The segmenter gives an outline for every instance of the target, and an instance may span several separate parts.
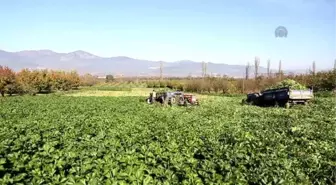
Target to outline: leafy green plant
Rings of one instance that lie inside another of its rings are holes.
[[[334,184],[336,161],[334,123],[335,106],[331,98],[317,98],[314,104],[307,106],[299,106],[287,109],[248,107],[239,105],[241,97],[213,97],[202,100],[202,106],[189,108],[152,106],[138,100],[144,97],[76,97],[47,95],[33,97],[29,96],[15,97],[1,100],[0,119],[0,184]]]
[[[280,82],[279,82],[276,84],[269,87],[269,89],[279,88],[288,87],[298,90],[304,90],[308,88],[303,85],[291,79],[287,79],[285,80],[284,80]]]

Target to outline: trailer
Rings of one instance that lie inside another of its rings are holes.
[[[259,93],[251,93],[247,94],[247,98],[243,102],[251,105],[264,106],[269,106],[284,107],[288,108],[292,106],[292,105],[299,104],[307,105],[314,98],[313,91],[310,89],[302,90],[292,89],[289,87],[286,87],[282,88],[270,89],[263,91]]]

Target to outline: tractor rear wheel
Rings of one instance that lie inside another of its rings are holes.
[[[164,98],[163,97],[159,97],[158,99],[158,103],[159,102],[162,104],[164,104]]]
[[[174,105],[176,102],[176,101],[174,97],[173,97],[171,98],[170,99],[170,105]]]
[[[284,106],[286,109],[290,108],[291,104],[288,102],[286,102]]]
[[[279,106],[279,102],[277,101],[275,101],[274,107],[278,108]]]

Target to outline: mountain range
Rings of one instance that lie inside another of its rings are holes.
[[[24,68],[35,69],[75,70],[81,74],[90,73],[94,75],[103,76],[107,74],[129,76],[160,76],[160,61],[153,61],[137,59],[124,56],[110,57],[102,57],[94,55],[85,51],[79,50],[68,53],[60,53],[49,50],[27,50],[15,52],[9,52],[0,50],[0,65],[9,67],[16,71],[18,71]],[[193,76],[202,76],[202,63],[188,60],[180,60],[182,61],[170,62],[162,62],[163,76],[172,76],[181,77],[190,75]],[[213,63],[209,62],[207,65],[207,73],[215,75],[225,75],[235,77],[241,77],[245,75],[246,66],[242,65],[233,65],[218,63]],[[266,73],[267,69],[264,67],[259,67],[259,73]],[[251,77],[253,74],[254,66],[251,66],[250,71]],[[293,72],[301,72],[299,71],[290,71]]]

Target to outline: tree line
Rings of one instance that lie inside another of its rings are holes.
[[[220,77],[216,77],[206,76],[202,78],[188,78],[176,80],[146,80],[147,87],[152,88],[165,88],[165,87],[178,90],[201,93],[212,93],[233,94],[246,93],[258,91],[266,89],[284,80],[288,79],[293,80],[311,89],[316,92],[321,91],[330,91],[335,90],[336,86],[336,70],[334,70],[315,72],[304,74],[290,74],[286,75],[282,74],[276,74],[272,76],[258,76],[252,79],[246,78],[234,78],[226,76]]]
[[[11,69],[5,66],[0,66],[0,92],[3,97],[6,94],[12,95],[13,94],[26,94],[35,95],[38,93],[49,93],[53,91],[66,91],[78,88],[81,82],[80,77],[75,71],[67,72],[63,71],[47,70],[35,70],[23,69],[19,72],[15,72]]]
[[[15,72],[11,69],[5,66],[0,66],[0,92],[3,97],[6,94],[10,95],[15,94],[28,94],[35,95],[38,93],[48,93],[56,91],[65,91],[77,89],[81,86],[92,86],[98,83],[114,83],[118,81],[123,82],[127,81],[128,82],[146,84],[148,88],[167,88],[192,92],[203,93],[239,94],[253,92],[262,90],[272,86],[277,83],[285,79],[291,79],[315,91],[331,91],[336,89],[336,69],[318,72],[312,71],[306,74],[289,74],[285,75],[280,73],[273,75],[263,76],[261,75],[254,78],[234,78],[226,76],[218,77],[214,77],[206,75],[202,77],[170,78],[115,78],[111,75],[107,75],[105,80],[103,81],[90,74],[80,75],[75,71],[65,72],[67,71],[53,70],[35,70],[23,69],[19,72]]]

